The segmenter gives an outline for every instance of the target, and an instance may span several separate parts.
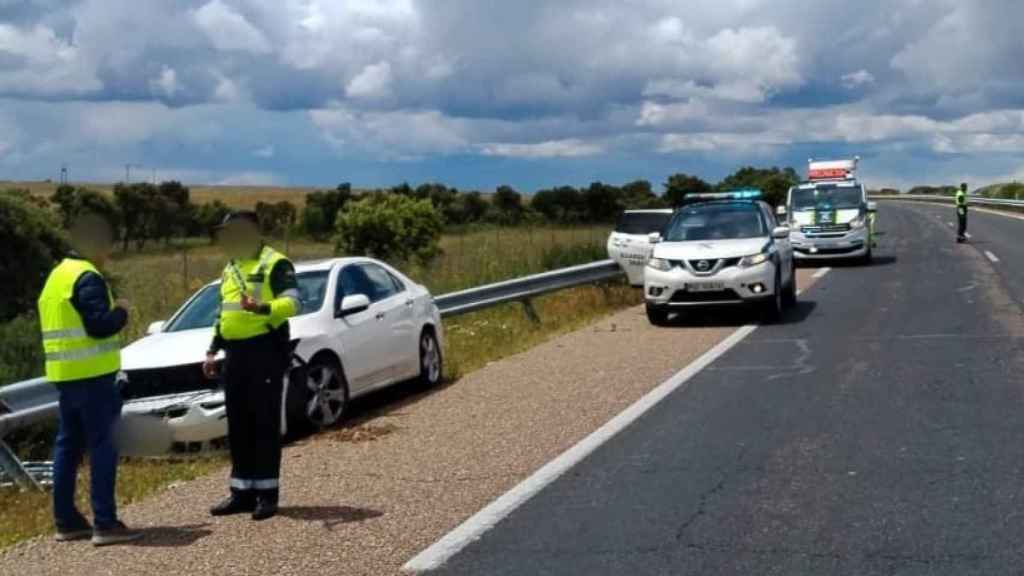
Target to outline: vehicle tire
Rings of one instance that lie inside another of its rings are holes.
[[[660,307],[647,304],[646,307],[646,311],[647,317],[650,323],[655,326],[663,326],[667,324],[669,313],[667,309]]]
[[[433,387],[439,384],[443,377],[443,354],[437,341],[435,334],[429,330],[424,330],[420,337],[419,348],[419,358],[420,374],[417,381],[424,387]]]
[[[300,408],[291,419],[295,421],[297,431],[313,432],[317,430],[329,427],[344,419],[349,403],[349,388],[340,363],[332,355],[322,354],[314,357],[304,370],[305,382],[296,382],[289,392],[293,392],[303,399],[299,404]]]
[[[763,303],[761,312],[763,319],[766,323],[774,323],[781,320],[783,313],[784,288],[781,282],[780,273],[776,271],[774,283],[774,288],[772,297]]]
[[[790,308],[796,305],[798,296],[797,293],[797,282],[795,265],[794,265],[789,282],[787,283],[783,293],[783,301],[782,303],[785,308]]]
[[[861,258],[861,264],[866,266],[871,264],[873,259],[873,248],[869,243],[866,253]]]

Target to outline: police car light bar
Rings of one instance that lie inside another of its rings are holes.
[[[688,194],[684,196],[684,201],[717,200],[749,200],[762,198],[763,192],[759,189],[743,189],[724,192],[708,193],[698,193]]]

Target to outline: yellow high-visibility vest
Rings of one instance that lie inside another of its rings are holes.
[[[86,333],[83,319],[71,303],[74,287],[81,275],[89,272],[100,274],[95,266],[86,260],[68,258],[63,260],[50,274],[38,301],[38,307],[45,358],[46,380],[56,384],[114,373],[120,370],[120,339],[117,335],[101,339],[92,338]],[[112,306],[114,301],[108,289],[108,298]]]
[[[266,334],[278,328],[291,316],[298,312],[298,299],[286,299],[283,306],[275,306],[278,302],[272,302],[275,296],[269,286],[269,276],[277,263],[288,258],[268,246],[264,246],[258,258],[229,262],[222,275],[221,292],[220,333],[225,340],[242,340]],[[270,315],[257,314],[242,309],[241,302],[243,293],[273,307]]]

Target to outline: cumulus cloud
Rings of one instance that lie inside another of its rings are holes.
[[[874,83],[875,79],[874,75],[864,69],[860,69],[860,70],[846,74],[841,77],[841,81],[844,87],[851,90],[860,88]]]
[[[392,77],[390,64],[386,62],[379,62],[367,66],[347,83],[345,92],[348,97],[359,99],[380,99],[390,96]]]
[[[199,8],[193,15],[199,28],[204,32],[211,43],[217,50],[250,52],[256,54],[265,54],[271,52],[271,47],[269,42],[262,32],[251,24],[246,18],[219,0],[214,0]]]

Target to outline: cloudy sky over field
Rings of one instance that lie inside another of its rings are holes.
[[[793,165],[802,171],[807,157],[861,154],[868,184],[934,183],[967,179],[977,184],[1024,177],[1024,48],[1020,35],[1024,3],[1016,1],[910,0],[815,1],[779,0],[232,0],[0,0],[0,179],[57,179],[61,163],[68,165],[72,179],[106,181],[122,178],[126,162],[140,166],[135,173],[202,183],[333,184],[344,180],[362,186],[438,180],[465,188],[511,184],[526,191],[552,184],[618,183],[641,177],[660,183],[670,172],[685,171],[715,180],[741,164]]]

